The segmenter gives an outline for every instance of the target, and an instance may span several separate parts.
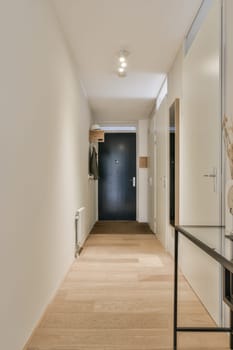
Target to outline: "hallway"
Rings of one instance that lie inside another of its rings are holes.
[[[233,0],[2,0],[0,4],[1,47],[0,84],[0,156],[1,164],[0,187],[0,265],[1,287],[0,312],[0,350],[171,350],[173,337],[173,282],[175,239],[180,226],[199,227],[195,235],[208,245],[204,250],[186,235],[179,240],[179,260],[174,263],[180,269],[179,326],[224,326],[224,331],[233,330],[233,298],[231,289],[233,277],[233,165]],[[179,350],[229,349],[228,334],[188,334],[179,334]],[[233,331],[230,345],[233,350]],[[224,261],[225,270],[219,268]]]
[[[98,233],[90,235],[79,258],[73,264],[55,298],[47,310],[40,324],[26,349],[31,350],[136,350],[171,349],[172,339],[172,295],[173,263],[171,258],[165,251],[153,234],[106,234],[108,224],[102,224],[104,234],[100,234],[100,225],[96,224]],[[212,320],[185,280],[181,275],[180,280],[180,300],[182,300],[180,314],[180,323],[184,325],[214,325]],[[215,334],[210,335],[184,334],[179,338],[180,349],[228,349],[227,336]]]

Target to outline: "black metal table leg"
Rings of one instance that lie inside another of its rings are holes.
[[[175,234],[174,251],[174,316],[173,314],[174,319],[173,326],[174,324],[173,333],[173,349],[176,350],[177,348],[177,314],[178,290],[178,232],[179,231],[175,230]]]
[[[230,326],[231,330],[230,337],[230,349],[233,349],[233,312],[231,309],[230,314]]]
[[[174,295],[173,334],[173,349],[176,350],[177,348],[177,334],[180,332],[194,332],[198,333],[202,332],[211,333],[215,332],[217,333],[228,332],[230,335],[230,349],[233,350],[233,291],[233,266],[232,261],[227,260],[225,257],[214,250],[203,242],[187,231],[187,229],[181,226],[175,226],[174,253]],[[230,308],[230,327],[179,327],[178,324],[178,258],[178,244],[179,234],[181,234],[192,242],[203,251],[205,252],[216,261],[224,268],[223,299]]]

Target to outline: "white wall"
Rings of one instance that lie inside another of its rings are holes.
[[[149,152],[150,165],[153,166],[151,158],[156,159],[156,165],[154,168],[154,175],[150,168],[149,171],[149,175],[153,174],[152,187],[153,187],[155,200],[152,204],[154,207],[154,214],[148,207],[149,221],[152,228],[153,217],[153,213],[155,217],[155,222],[154,229],[166,249],[173,255],[174,247],[174,228],[169,224],[168,209],[168,194],[169,188],[168,184],[169,180],[168,167],[169,167],[168,160],[168,148],[169,144],[168,139],[169,138],[168,131],[169,108],[177,97],[181,100],[180,111],[182,115],[182,99],[183,87],[182,83],[183,75],[183,47],[181,47],[178,52],[176,57],[167,75],[168,81],[168,93],[165,99],[161,105],[158,111],[156,111],[149,126],[150,137],[149,144],[150,145]],[[162,196],[163,191],[164,201],[165,208],[161,208],[160,197]],[[152,200],[151,195],[151,185],[148,186],[149,196],[149,203],[151,204]],[[152,136],[155,133],[156,140],[152,151]],[[159,144],[159,150],[158,147],[158,142]],[[160,189],[161,193],[159,194]]]
[[[183,46],[181,46],[174,61],[172,66],[168,73],[168,92],[167,99],[169,108],[175,100],[177,98],[179,98],[182,103],[183,89],[183,61],[184,57]]]
[[[88,183],[88,131],[91,118],[85,95],[76,76],[75,68],[55,18],[47,0],[25,0],[17,1],[7,0],[0,3],[0,35],[1,49],[0,72],[0,162],[1,166],[0,197],[1,226],[0,247],[0,274],[1,278],[0,301],[0,348],[6,350],[18,350],[22,348],[51,298],[62,280],[74,257],[74,215],[77,208],[84,206],[89,211],[86,230],[88,232],[95,220],[94,182]]]
[[[137,175],[137,220],[140,222],[148,222],[148,194],[147,190],[148,176],[148,168],[139,168],[139,158],[140,156],[144,157],[148,156],[148,120],[138,120],[137,139],[137,170],[138,168]]]
[[[156,113],[155,118],[156,144],[155,146],[156,150],[156,233],[158,238],[162,243],[166,250],[167,248],[167,241],[168,219],[168,159],[169,153],[168,148],[169,144],[168,139],[168,127],[169,123],[168,112],[167,100],[166,96],[161,104],[159,109]]]
[[[151,229],[155,234],[156,231],[156,178],[156,160],[155,155],[156,151],[155,148],[155,117],[153,114],[148,121],[149,134],[148,132],[148,156],[149,154],[148,161],[148,222]]]

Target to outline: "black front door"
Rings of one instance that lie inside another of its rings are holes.
[[[136,220],[136,133],[110,133],[105,135],[105,143],[99,143],[99,181],[98,196],[99,216],[99,220]]]

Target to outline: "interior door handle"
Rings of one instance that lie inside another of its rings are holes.
[[[216,178],[216,174],[205,174],[202,176],[207,177],[209,177]]]
[[[217,192],[217,169],[215,168],[213,168],[213,172],[209,174],[204,174],[203,176],[208,178],[212,178],[213,180],[213,191],[216,192]]]

